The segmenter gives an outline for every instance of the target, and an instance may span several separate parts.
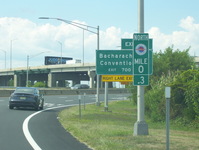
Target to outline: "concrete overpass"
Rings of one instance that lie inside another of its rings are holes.
[[[71,80],[73,84],[77,84],[81,82],[79,81],[90,81],[90,87],[93,88],[95,87],[96,75],[96,68],[95,63],[87,63],[81,64],[83,63],[78,63],[76,64],[67,64],[47,65],[41,66],[29,67],[29,72],[28,76],[29,82],[34,83],[35,81],[39,82],[40,81],[45,82],[48,87],[65,87],[65,85],[66,81]],[[27,67],[20,67],[22,68],[2,69],[0,71],[0,86],[8,86],[12,84],[13,85],[14,83],[14,87],[21,86],[26,86]]]
[[[96,64],[94,63],[84,63],[84,66],[81,62],[76,64],[67,64],[47,65],[41,66],[29,67],[29,82],[34,83],[34,81],[41,81],[46,83],[47,87],[65,87],[65,83],[66,81],[71,80],[73,84],[77,84],[81,82],[79,81],[90,81],[90,88],[93,88],[97,86],[95,86],[96,80]],[[14,87],[21,86],[26,86],[27,67],[23,67],[19,68],[5,69],[0,69],[0,86],[9,86],[14,85]],[[199,57],[194,57],[195,63],[196,61],[196,66],[199,67]],[[112,87],[112,82],[110,82],[108,87]],[[100,80],[100,87],[102,87],[102,84]]]

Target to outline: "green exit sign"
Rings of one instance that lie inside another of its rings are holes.
[[[133,39],[121,39],[121,49],[124,50],[128,50],[126,49],[132,50],[133,48],[133,42],[134,44]]]
[[[100,75],[132,75],[133,57],[133,51],[131,50],[96,50],[96,73]]]

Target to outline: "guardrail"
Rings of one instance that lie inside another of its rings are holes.
[[[85,93],[88,94],[96,94],[96,89],[79,89],[75,90],[67,89],[61,89],[41,88],[39,89],[41,94],[48,95],[79,95],[79,94],[81,95]],[[128,89],[122,88],[109,88],[108,91],[111,94],[125,93],[129,93]],[[14,89],[13,88],[11,89],[0,89],[0,97],[8,97],[13,93]],[[104,94],[104,88],[101,88],[99,91],[100,94]]]

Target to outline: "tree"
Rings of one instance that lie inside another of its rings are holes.
[[[163,74],[167,75],[168,74],[171,72],[179,70],[186,70],[190,69],[195,68],[195,65],[194,58],[189,55],[189,52],[190,48],[186,49],[182,51],[181,51],[178,49],[174,51],[173,46],[171,47],[166,48],[164,52],[161,51],[157,53],[154,53],[153,58],[153,75],[156,76],[160,77]]]

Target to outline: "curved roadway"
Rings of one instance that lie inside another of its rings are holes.
[[[69,95],[65,96],[61,95],[59,96],[45,96],[45,101],[44,110],[39,111],[35,111],[30,109],[14,109],[12,110],[8,109],[8,97],[0,97],[0,149],[5,150],[41,150],[39,149],[48,150],[87,150],[92,149],[84,145],[86,144],[81,143],[67,132],[65,130],[61,125],[57,119],[57,115],[60,110],[70,106],[79,105],[78,96],[71,96]],[[95,95],[85,95],[85,103],[95,103]],[[109,99],[121,99],[119,100],[125,99],[124,97],[129,95],[114,94],[114,95],[109,94]]]

